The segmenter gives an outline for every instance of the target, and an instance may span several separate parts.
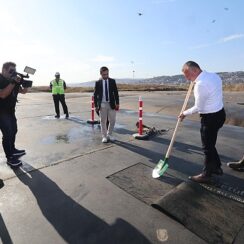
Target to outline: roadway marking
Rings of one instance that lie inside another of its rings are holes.
[[[244,204],[244,200],[243,195],[244,197],[244,191],[234,187],[226,184],[222,184],[218,183],[219,184],[213,185],[200,184],[202,187],[211,192],[217,195],[221,195],[222,196],[240,203]]]

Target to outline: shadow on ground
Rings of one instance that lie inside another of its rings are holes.
[[[2,242],[3,244],[7,243],[5,244],[11,244],[13,243],[10,236],[4,221],[0,212],[0,239]]]
[[[169,164],[169,168],[179,172],[180,173],[185,175],[186,177],[190,175],[194,175],[197,174],[202,171],[203,165],[198,164],[188,161],[184,160],[183,158],[179,158],[174,156],[170,156]],[[115,141],[115,144],[133,152],[143,156],[149,159],[149,161],[155,164],[156,165],[160,159],[164,159],[162,153],[159,153],[143,147],[133,144],[129,142]],[[214,177],[214,180],[219,184],[222,182],[226,184],[234,185],[238,185],[239,190],[244,190],[243,179],[233,176],[229,174],[225,174],[221,177]],[[196,150],[200,154],[201,150],[199,147],[177,142],[175,145],[176,150],[178,150],[192,154],[192,153],[196,154]],[[169,145],[169,141],[167,139],[161,138],[154,138],[153,140],[163,144]]]
[[[26,174],[18,174],[21,169],[15,170],[16,175],[22,183],[29,187],[37,202],[43,215],[47,220],[67,243],[150,243],[145,236],[134,227],[124,220],[119,218],[114,224],[110,225],[105,222],[75,201],[69,196],[53,181],[40,171],[29,165],[28,166],[32,170]]]

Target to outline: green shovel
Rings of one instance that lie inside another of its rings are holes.
[[[153,178],[158,178],[164,174],[164,173],[167,169],[169,165],[168,164],[169,156],[171,152],[172,147],[175,139],[177,130],[181,120],[182,119],[178,118],[176,126],[174,130],[172,138],[169,146],[165,157],[164,160],[160,159],[156,166],[153,170],[152,175]],[[181,110],[181,112],[180,114],[184,112],[188,102],[189,98],[191,94],[192,89],[194,85],[194,82],[191,82],[187,92],[185,100]]]

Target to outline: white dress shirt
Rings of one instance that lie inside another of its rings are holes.
[[[217,112],[223,108],[222,84],[222,81],[220,77],[215,73],[209,73],[205,71],[202,71],[199,75],[194,82],[195,82],[194,91],[195,102],[194,106],[183,112],[184,115],[189,115],[195,113],[204,114],[213,113]]]
[[[108,97],[108,101],[106,101],[105,88],[105,80],[103,80],[103,93],[102,102],[109,102],[110,101],[109,98],[109,81],[107,78],[107,85]]]

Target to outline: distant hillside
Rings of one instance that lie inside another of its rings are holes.
[[[131,78],[118,79],[114,78],[116,79],[116,83],[119,84],[137,84],[142,80],[144,79],[129,79]],[[96,81],[88,81],[90,82],[76,83],[68,84],[68,86],[73,87],[94,87]]]
[[[168,84],[175,85],[187,82],[186,81],[183,75],[175,75],[173,76],[160,76],[151,78],[143,79],[116,79],[117,84],[154,84],[161,85]],[[238,71],[236,72],[220,72],[218,73],[222,79],[224,84],[229,84],[229,83],[233,84],[240,83],[244,83],[244,71]],[[67,84],[71,87],[94,87],[95,81],[88,81],[90,82],[79,83]]]
[[[222,79],[224,83],[244,83],[244,71],[238,71],[236,72],[224,72],[218,73]]]
[[[142,83],[161,84],[172,84],[176,85],[178,84],[185,83],[186,81],[185,77],[182,75],[175,75],[173,76],[163,76],[155,77],[147,79],[139,80],[138,83]],[[223,83],[244,83],[244,73],[243,71],[239,71],[237,72],[220,72],[218,73],[222,79],[223,81]]]

